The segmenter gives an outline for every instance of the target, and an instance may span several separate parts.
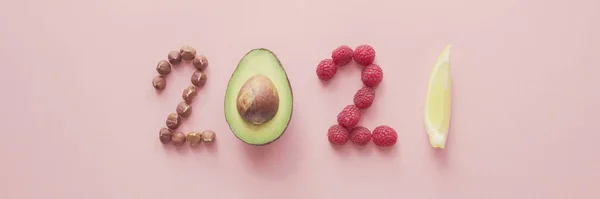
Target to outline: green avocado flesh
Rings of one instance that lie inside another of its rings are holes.
[[[260,48],[249,51],[239,62],[229,81],[225,96],[225,102],[224,107],[226,120],[235,136],[244,142],[251,145],[265,145],[273,142],[279,138],[285,131],[291,119],[293,106],[293,98],[292,89],[286,73],[279,60],[274,53],[267,49]],[[237,107],[238,103],[238,95],[243,86],[249,79],[256,75],[261,75],[270,79],[278,94],[279,103],[277,107],[277,111],[271,119],[261,124],[256,124],[246,121],[240,114]]]

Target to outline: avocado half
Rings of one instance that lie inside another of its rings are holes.
[[[224,101],[225,117],[228,124],[233,133],[237,138],[246,143],[252,145],[266,145],[275,141],[283,135],[292,117],[293,105],[293,99],[292,88],[286,72],[277,56],[270,50],[263,48],[251,49],[239,62],[228,83]]]

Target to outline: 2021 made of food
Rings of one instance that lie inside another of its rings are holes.
[[[272,50],[264,48],[254,48],[243,55],[229,79],[224,98],[224,112],[226,121],[233,135],[244,143],[257,146],[267,145],[276,141],[284,134],[293,116],[294,98],[292,87],[283,63]],[[353,49],[345,44],[333,49],[330,58],[325,58],[316,64],[316,79],[323,82],[331,81],[338,71],[353,61],[360,67],[363,87],[358,89],[354,96],[337,116],[337,123],[321,131],[333,146],[342,145],[349,141],[359,146],[364,146],[371,142],[380,147],[394,146],[399,138],[395,129],[389,125],[385,124],[369,127],[359,124],[361,116],[376,100],[376,88],[383,79],[384,68],[377,63],[375,49],[369,45],[360,45]],[[176,113],[169,114],[166,123],[167,127],[161,128],[159,137],[163,144],[171,143],[178,147],[187,142],[195,146],[203,140],[207,142],[214,140],[215,132],[210,130],[189,132],[186,137],[184,133],[175,131],[182,120],[190,116],[192,108],[191,103],[197,94],[197,89],[203,87],[207,80],[205,70],[208,64],[206,56],[196,53],[195,49],[185,45],[178,51],[170,51],[168,60],[160,60],[155,68],[160,75],[153,79],[153,87],[159,91],[165,88],[166,83],[165,78],[171,71],[171,65],[178,65],[187,61],[198,70],[191,77],[192,86],[185,88],[182,96],[184,100],[177,107]],[[450,55],[450,45],[448,45],[439,56],[430,72],[426,88],[423,119],[426,134],[432,147],[442,149],[446,147],[451,116],[452,94],[452,83]]]

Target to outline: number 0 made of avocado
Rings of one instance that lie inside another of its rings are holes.
[[[270,50],[263,48],[251,49],[239,62],[228,83],[224,103],[225,114],[226,120],[231,130],[236,137],[247,144],[254,145],[266,145],[275,141],[283,135],[292,117],[293,105],[293,97],[292,88],[286,72],[277,56]]]

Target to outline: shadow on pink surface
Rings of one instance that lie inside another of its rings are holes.
[[[301,121],[297,114],[295,114],[286,131],[278,140],[270,144],[262,146],[255,146],[246,144],[240,141],[236,144],[246,153],[244,157],[249,165],[250,170],[257,173],[262,176],[273,178],[286,178],[297,173],[303,158],[301,151],[307,149],[300,144],[305,138],[302,131],[297,124],[297,121]]]

